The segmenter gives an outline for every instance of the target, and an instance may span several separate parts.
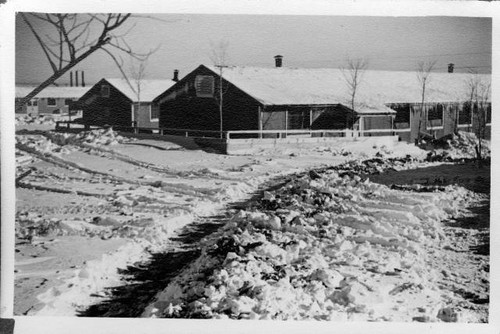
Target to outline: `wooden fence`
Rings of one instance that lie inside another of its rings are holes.
[[[311,130],[307,129],[299,130],[235,130],[225,131],[167,128],[156,128],[125,126],[113,126],[113,130],[137,134],[144,134],[169,135],[193,138],[209,138],[230,140],[233,139],[247,139],[268,138],[281,139],[293,137],[304,137],[308,138],[323,137],[360,137],[383,136],[392,136],[410,132],[410,129],[377,129],[360,131],[347,129],[341,130]],[[106,126],[91,126],[69,121],[57,121],[55,131],[79,131],[110,127]]]

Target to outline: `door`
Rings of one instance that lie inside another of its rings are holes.
[[[38,114],[38,99],[31,99],[27,104],[27,113],[30,114]]]

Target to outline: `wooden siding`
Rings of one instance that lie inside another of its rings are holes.
[[[459,130],[471,131],[476,133],[478,128],[478,122],[473,120],[472,122],[466,123],[465,119],[470,117],[470,109],[466,103],[443,103],[439,104],[431,103],[424,104],[423,112],[420,103],[398,104],[387,104],[387,106],[397,111],[394,123],[394,129],[404,129],[407,125],[406,121],[408,117],[406,115],[409,109],[409,127],[411,130],[410,134],[400,134],[400,139],[412,142],[418,137],[420,123],[420,132],[433,136],[438,138],[448,134],[453,133]],[[442,121],[430,120],[429,114],[441,109],[442,107]],[[487,128],[486,134],[486,138],[490,138],[491,134],[491,128]],[[459,122],[459,115],[461,115],[462,122]],[[491,103],[487,106],[491,109]]]
[[[116,126],[132,126],[131,100],[112,86],[108,84],[105,80],[101,80],[98,84],[94,85],[79,101],[82,102],[83,116],[83,120],[85,124],[103,126],[107,125]],[[110,93],[109,97],[101,97],[101,89],[102,85],[108,85],[110,88]]]
[[[160,102],[160,117],[159,121],[160,127],[169,128],[210,130],[217,131],[220,129],[220,116],[218,100],[219,84],[219,78],[215,73],[204,67],[200,67],[189,74],[156,100]],[[223,80],[223,130],[258,130],[259,122],[259,117],[258,112],[260,104],[233,85]],[[215,76],[214,82],[215,86],[213,97],[202,97],[196,95],[195,80],[198,75]]]
[[[35,98],[31,101],[36,100],[38,105],[36,113],[30,112],[30,114],[43,115],[49,115],[54,114],[54,111],[59,111],[55,114],[67,114],[69,110],[69,106],[65,105],[65,100],[72,100],[76,101],[78,99],[60,98],[54,98],[56,103],[55,105],[48,105],[48,98]],[[28,113],[28,108],[26,103],[18,113]]]
[[[158,128],[159,124],[159,119],[155,120],[151,120],[151,116],[152,108],[159,107],[148,102],[141,102],[140,109],[138,109],[137,104],[134,104],[134,123],[139,127],[154,128]]]
[[[392,127],[392,122],[393,116],[389,115],[376,115],[372,116],[368,115],[366,116],[362,116],[363,122],[363,130],[370,130],[387,129],[391,129]]]

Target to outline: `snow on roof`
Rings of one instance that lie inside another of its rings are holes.
[[[312,69],[279,67],[275,68],[239,67],[228,67],[223,70],[223,78],[239,88],[265,105],[301,105],[324,104],[342,104],[346,106],[350,105],[349,91],[344,74],[349,74],[339,69],[325,68],[318,68]],[[416,72],[390,71],[382,71],[366,70],[363,75],[356,97],[357,104],[361,105],[356,110],[360,113],[390,112],[385,103],[420,103],[422,96],[421,86],[417,78]],[[462,73],[431,73],[426,90],[426,102],[455,102],[467,100],[466,80],[471,75]],[[216,73],[220,73],[218,69],[214,67],[207,67]],[[490,80],[490,75],[479,75],[486,80]]]
[[[169,80],[162,79],[164,80],[141,80],[141,87],[140,98],[141,102],[151,102],[159,95],[176,83],[175,81],[168,79]],[[124,78],[106,78],[104,79],[134,102],[138,102],[138,96]],[[131,81],[131,84],[134,85],[134,81]]]
[[[49,86],[44,89],[35,96],[37,98],[79,98],[85,94],[91,87],[77,87],[55,86]],[[15,98],[21,98],[27,95],[37,87],[35,86],[16,86],[15,93]]]

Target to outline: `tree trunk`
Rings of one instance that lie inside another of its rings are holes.
[[[423,118],[425,115],[424,109],[425,97],[425,81],[424,81],[422,89],[422,93],[421,108],[419,120],[419,123],[417,137],[417,141],[420,141],[420,135],[422,127],[422,122]]]

